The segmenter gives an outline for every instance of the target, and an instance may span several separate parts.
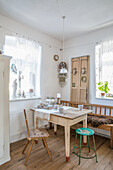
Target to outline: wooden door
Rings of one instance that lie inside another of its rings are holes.
[[[80,83],[79,90],[80,94],[79,97],[79,101],[80,103],[84,103],[88,102],[88,88],[89,84],[88,86],[89,82],[89,57],[87,56],[83,56],[85,57],[80,57],[80,66],[79,64],[80,68],[80,80],[79,78]]]
[[[89,56],[81,56],[83,57],[72,58],[71,63],[71,101],[75,102],[86,103],[88,102],[88,97],[89,81]]]
[[[79,80],[79,71],[78,73],[79,67],[79,60],[80,59],[76,58],[72,60],[74,61],[71,62],[71,100],[74,102],[79,102],[79,90],[78,92],[79,83],[78,78]]]

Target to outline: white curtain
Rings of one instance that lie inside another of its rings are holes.
[[[96,50],[96,76],[97,90],[98,88],[98,82],[101,81],[104,83],[106,81],[108,81],[108,84],[110,91],[108,92],[113,94],[113,40],[108,40],[110,41],[104,41],[98,44]]]
[[[104,41],[100,43],[102,54],[103,54],[111,52],[113,53],[113,40],[108,40],[110,41]]]
[[[40,70],[41,52],[41,48],[37,42],[35,41],[24,38],[17,37],[11,36],[5,36],[5,41],[4,52],[5,54],[13,57],[11,61],[11,64],[15,64],[18,72],[20,71],[24,77],[24,80],[22,80],[22,90],[28,93],[30,88],[33,88],[37,96],[40,96]],[[11,76],[10,76],[12,80],[11,80],[12,82],[19,77],[13,73],[11,73]],[[10,84],[12,84],[11,82]],[[26,85],[27,83],[27,87]],[[18,83],[19,85],[19,82]]]

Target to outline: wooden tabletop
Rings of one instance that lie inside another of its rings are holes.
[[[77,108],[70,107],[66,106],[63,106],[64,110],[64,112],[62,113],[59,112],[59,110],[50,109],[52,110],[40,109],[32,108],[31,110],[35,111],[36,113],[37,111],[37,115],[38,117],[38,113],[54,115],[57,116],[70,119],[74,119],[81,116],[85,115],[89,113],[92,113],[92,110],[86,109],[81,110],[81,111]]]
[[[66,118],[70,119],[74,119],[81,116],[85,115],[92,112],[92,110],[84,109],[80,111],[80,110],[77,109],[79,108],[72,108],[72,107],[64,111],[64,113],[62,113],[56,112],[51,115],[54,115]]]

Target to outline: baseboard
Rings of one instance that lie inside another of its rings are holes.
[[[13,143],[21,140],[26,138],[26,132],[25,131],[18,134],[11,136],[10,137],[10,143]],[[38,128],[49,128],[49,127],[48,123],[47,125],[42,125]],[[33,128],[34,127],[30,128],[33,129]]]
[[[1,159],[0,160],[0,165],[1,165],[11,160],[11,157],[9,155],[8,157]]]
[[[21,140],[26,138],[26,133],[25,132],[12,136],[10,136],[10,143],[13,143]]]

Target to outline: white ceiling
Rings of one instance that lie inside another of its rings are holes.
[[[15,20],[30,26],[40,31],[56,38],[60,40],[62,40],[62,18],[60,18],[64,15],[66,16],[65,23],[65,39],[67,39],[84,34],[107,25],[113,24],[113,0],[0,0],[0,14],[4,15]]]

